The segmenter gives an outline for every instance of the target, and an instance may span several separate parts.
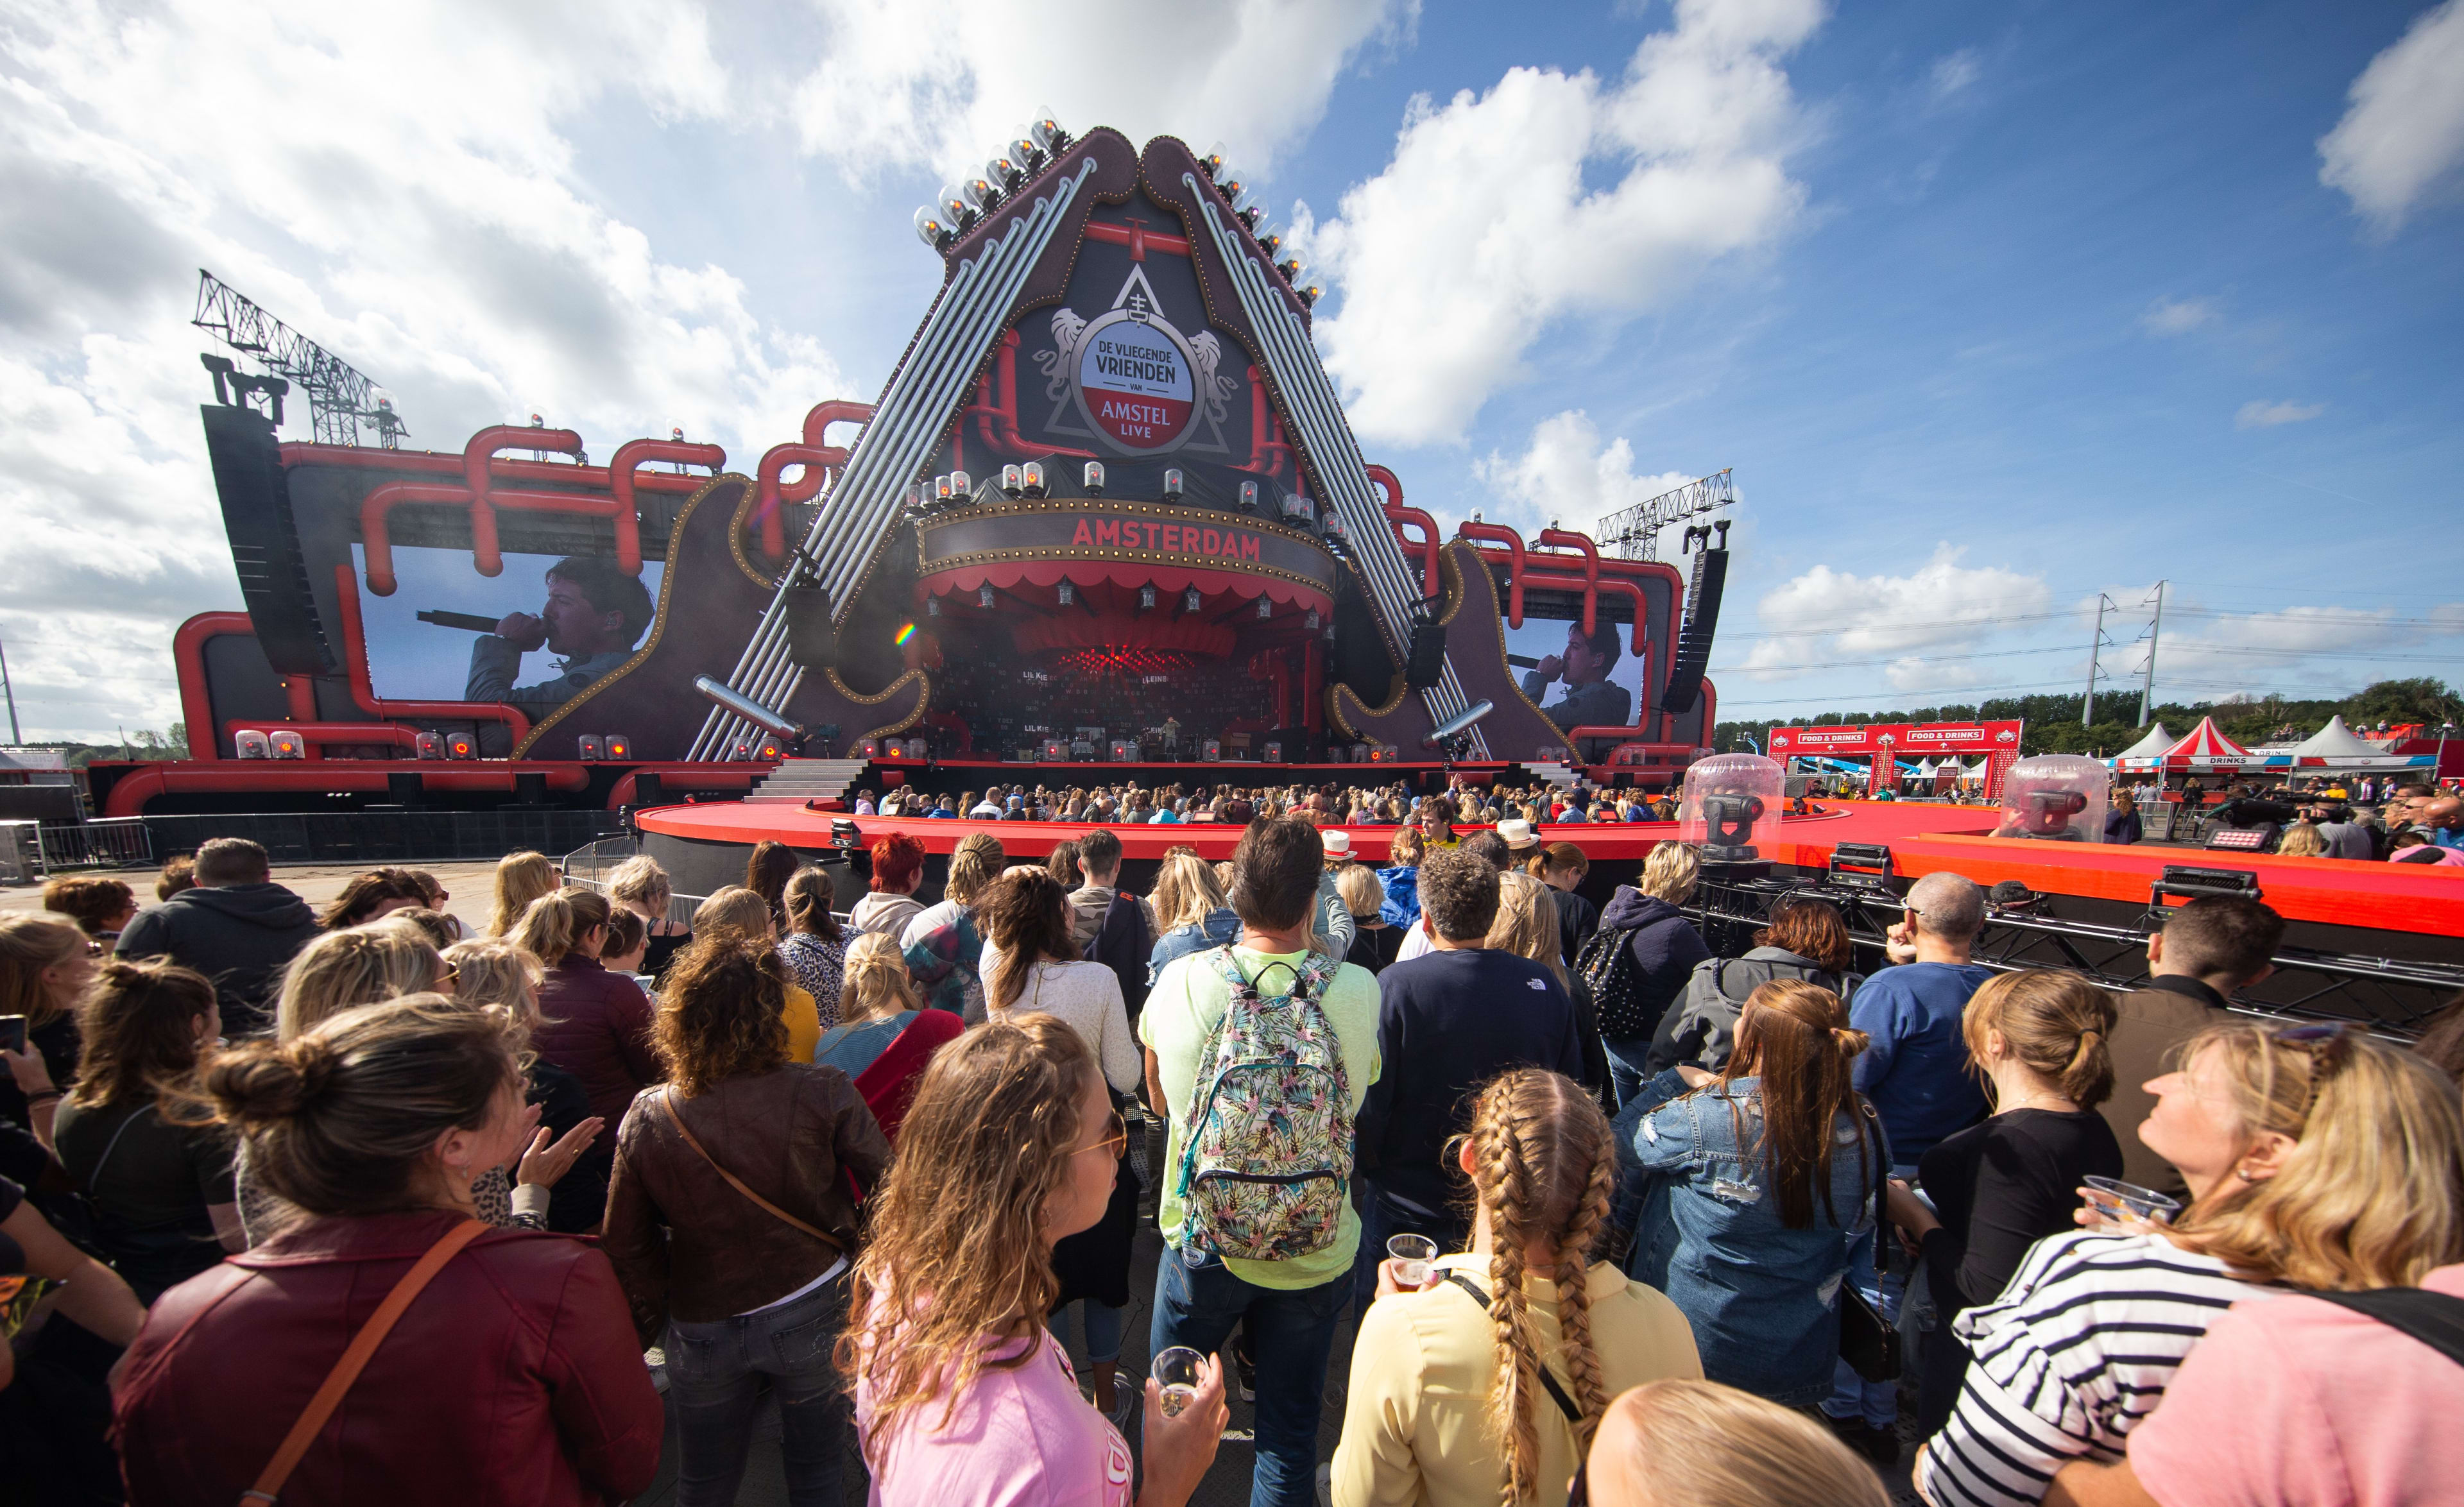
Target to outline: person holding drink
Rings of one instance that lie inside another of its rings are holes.
[[[2016,1507],[2045,1500],[2057,1476],[2068,1500],[2105,1500],[2085,1494],[2160,1402],[2184,1358],[2227,1308],[2296,1290],[2352,1292],[2418,1285],[2430,1271],[2464,1257],[2464,1216],[2457,1187],[2464,1131],[2455,1086],[2412,1054],[2341,1023],[2284,1026],[2237,1021],[2202,1031],[2184,1045],[2178,1067],[2148,1083],[2156,1106],[2137,1131],[2146,1147],[2182,1173],[2191,1199],[2169,1226],[2082,1205],[2076,1217],[2088,1228],[2037,1242],[1996,1300],[1969,1309],[1951,1327],[1973,1357],[1950,1419],[1919,1452],[1913,1480],[1932,1507]],[[2123,1184],[2123,1197],[2157,1208]]]
[[[1562,1507],[1571,1478],[1613,1398],[1625,1388],[1663,1378],[1699,1378],[1703,1371],[1687,1319],[1666,1297],[1595,1257],[1607,1234],[1617,1156],[1609,1122],[1586,1090],[1563,1074],[1521,1066],[1493,1078],[1479,1091],[1467,1135],[1456,1139],[1453,1158],[1474,1190],[1474,1221],[1468,1252],[1438,1258],[1425,1236],[1396,1235],[1354,1344],[1343,1433],[1330,1475],[1336,1507],[1419,1502],[1486,1507],[1501,1500]]]
[[[858,1425],[877,1507],[960,1507],[1061,1502],[1127,1507],[1133,1502],[1133,1463],[1125,1437],[1080,1394],[1065,1350],[1045,1326],[1059,1285],[1051,1260],[1056,1241],[1095,1226],[1111,1202],[1124,1132],[1093,1054],[1072,1027],[1050,1015],[1023,1014],[974,1029],[935,1055],[902,1125],[898,1157],[872,1198],[870,1239],[851,1277],[851,1325],[836,1350],[839,1366],[855,1387]],[[1219,1363],[1202,1359],[1191,1369],[1184,1406],[1167,1415],[1161,1382],[1148,1384],[1143,1427],[1143,1488],[1133,1495],[1138,1507],[1182,1507],[1213,1460],[1227,1415]]]

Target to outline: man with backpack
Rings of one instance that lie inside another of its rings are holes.
[[[1256,1374],[1252,1507],[1312,1507],[1318,1433],[1328,1362],[1361,1234],[1350,1198],[1353,1120],[1380,1072],[1377,980],[1366,971],[1308,950],[1325,857],[1316,827],[1288,818],[1251,824],[1236,848],[1231,901],[1243,928],[1235,944],[1177,958],[1156,977],[1139,1021],[1151,1103],[1169,1124],[1158,1219],[1167,1246],[1159,1261],[1150,1346],[1217,1352],[1245,1316]]]

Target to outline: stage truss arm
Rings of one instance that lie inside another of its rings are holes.
[[[1615,549],[1622,557],[1632,559],[1657,559],[1657,541],[1660,531],[1732,505],[1735,499],[1730,469],[1724,470],[1599,519],[1595,536],[1602,547]]]
[[[249,357],[309,397],[313,438],[320,445],[357,446],[363,423],[376,428],[382,448],[398,449],[400,437],[408,432],[372,381],[202,268],[193,325],[213,335],[231,349]]]

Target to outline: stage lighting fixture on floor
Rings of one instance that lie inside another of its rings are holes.
[[[1284,759],[1284,752],[1282,742],[1269,742],[1265,745],[1264,754],[1264,762],[1272,763],[1282,763]]]
[[[850,756],[868,760],[878,758],[883,754],[880,740],[873,738],[866,738],[858,741]]]
[[[447,739],[447,751],[449,758],[455,760],[474,760],[477,756],[474,738],[467,734],[453,734]]]
[[[1069,758],[1069,745],[1064,740],[1057,738],[1045,738],[1040,746],[1040,758],[1047,762],[1064,762]]]
[[[1161,492],[1163,501],[1169,504],[1177,504],[1182,498],[1184,491],[1184,479],[1182,471],[1177,469],[1164,471]]]
[[[1213,738],[1201,741],[1200,750],[1200,759],[1204,762],[1220,762],[1221,757],[1221,741]]]
[[[955,470],[950,475],[952,500],[954,504],[963,504],[972,500],[974,485],[971,475],[963,470]]]
[[[605,747],[607,758],[611,760],[626,760],[631,757],[631,741],[629,736],[622,734],[605,734]]]
[[[235,756],[240,759],[265,759],[271,757],[271,748],[270,741],[264,732],[253,730],[241,730],[233,734]]]
[[[271,757],[277,759],[302,759],[306,757],[305,741],[297,732],[285,731],[276,731],[271,733]]]
[[[445,757],[444,739],[440,734],[431,731],[422,731],[416,734],[414,742],[415,757],[425,760],[441,760]]]
[[[577,740],[578,757],[583,761],[599,761],[605,758],[605,747],[603,739],[597,735],[580,735]]]
[[[946,474],[935,477],[933,489],[933,502],[936,508],[949,506],[953,499],[951,477]]]
[[[1111,759],[1114,762],[1135,762],[1138,757],[1138,746],[1133,741],[1126,739],[1112,739],[1110,745]]]
[[[1101,497],[1106,484],[1106,471],[1102,463],[1090,461],[1085,464],[1083,476],[1084,488],[1090,497]]]

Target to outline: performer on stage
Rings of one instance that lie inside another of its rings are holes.
[[[1567,694],[1555,705],[1540,709],[1563,732],[1578,726],[1623,727],[1629,725],[1632,699],[1629,690],[1607,680],[1619,657],[1618,624],[1602,621],[1587,638],[1579,623],[1571,623],[1564,656],[1547,656],[1522,677],[1521,689],[1536,704],[1543,699],[1551,681],[1564,680]]]
[[[653,608],[648,590],[638,578],[622,573],[609,558],[577,556],[561,560],[546,572],[547,598],[539,616],[516,611],[502,618],[493,634],[482,634],[473,642],[465,699],[476,702],[501,702],[517,706],[535,718],[566,701],[627,660],[652,619]],[[556,677],[529,686],[514,686],[523,653],[544,646],[561,658]],[[499,756],[511,748],[489,748],[488,743],[506,741],[501,726],[482,727],[482,753]]]

